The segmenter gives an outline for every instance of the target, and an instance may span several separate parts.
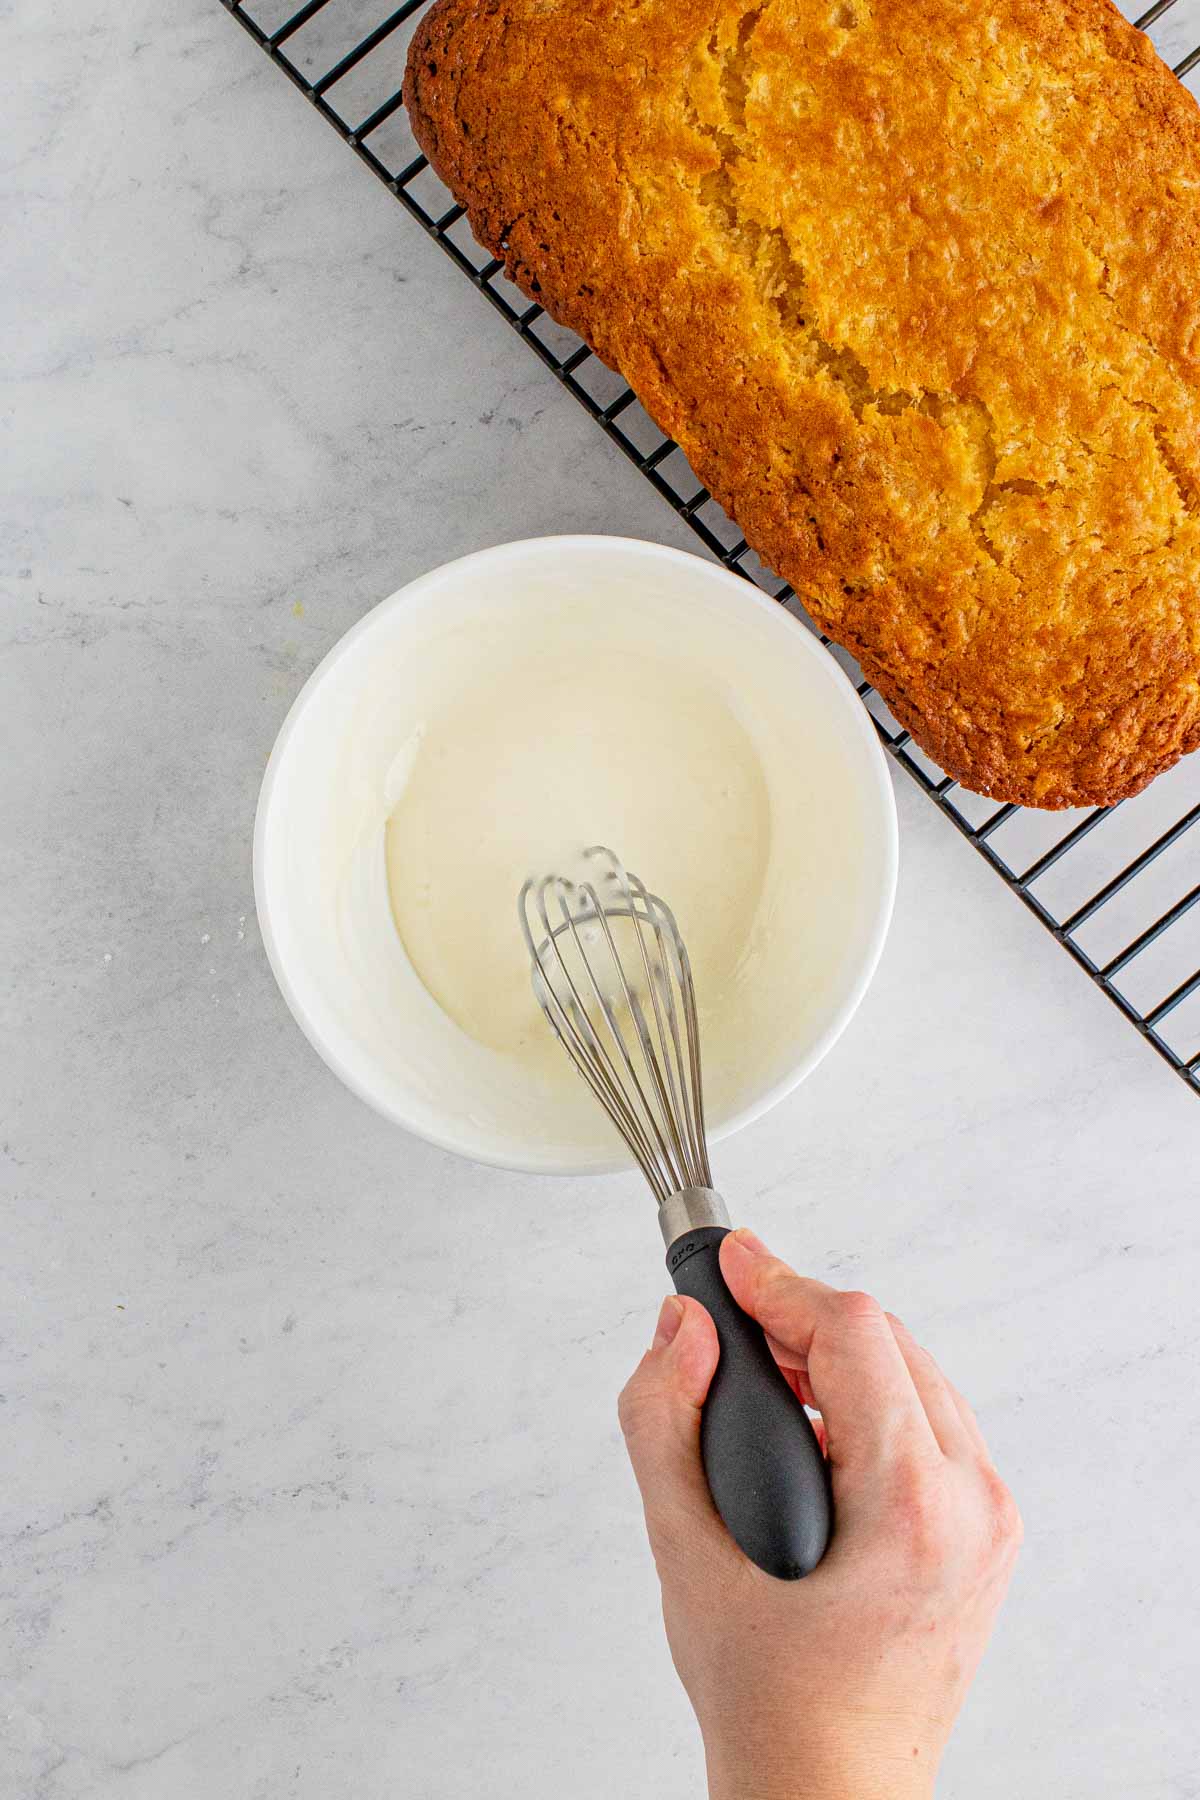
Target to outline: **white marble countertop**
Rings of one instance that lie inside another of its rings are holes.
[[[255,928],[248,847],[257,786],[275,732],[302,679],[350,622],[413,574],[461,551],[534,532],[613,529],[690,544],[674,517],[215,4],[170,15],[142,0],[85,21],[21,0],[2,21],[13,71],[4,189],[4,806],[7,848],[3,1316],[6,1403],[0,1792],[17,1800],[458,1800],[458,1796],[699,1796],[699,1743],[661,1639],[654,1580],[613,1408],[667,1285],[649,1205],[634,1180],[536,1181],[465,1165],[389,1128],[342,1089],[306,1046],[274,987]],[[1194,1794],[1200,1492],[1197,1159],[1200,1107],[947,824],[901,779],[902,875],[894,931],[874,990],[839,1048],[796,1096],[718,1155],[721,1185],[764,1237],[808,1271],[875,1290],[915,1325],[974,1399],[1028,1521],[1021,1575],[945,1769],[946,1800],[1160,1800]]]

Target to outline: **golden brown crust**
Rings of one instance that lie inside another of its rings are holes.
[[[511,277],[621,372],[763,558],[790,582],[824,630],[853,652],[897,718],[942,768],[976,791],[1043,808],[1112,803],[1200,744],[1200,109],[1107,0],[706,0],[436,0],[411,43],[404,93],[420,145]]]

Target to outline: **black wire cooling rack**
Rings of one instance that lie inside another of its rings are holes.
[[[830,644],[870,710],[886,749],[1193,1091],[1200,1091],[1200,835],[1200,752],[1161,777],[1140,797],[1109,809],[1048,813],[989,802],[963,789],[933,764],[902,730],[846,653]],[[623,380],[505,278],[502,265],[477,246],[463,214],[414,145],[399,89],[408,37],[428,0],[411,0],[380,18],[380,0],[311,0],[294,11],[294,0],[221,0],[227,9],[522,338],[721,562],[804,616],[791,590],[759,562],[733,524],[696,480],[680,450],[656,428]],[[1200,70],[1200,0],[1159,0],[1137,19],[1182,81]]]

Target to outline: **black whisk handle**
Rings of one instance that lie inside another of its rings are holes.
[[[667,1264],[678,1292],[700,1300],[713,1318],[720,1345],[720,1358],[702,1414],[701,1445],[704,1468],[715,1505],[729,1531],[744,1553],[765,1572],[783,1579],[797,1579],[810,1573],[824,1554],[832,1528],[833,1511],[828,1466],[807,1414],[776,1364],[761,1328],[735,1301],[721,1273],[718,1248],[727,1228],[713,1225],[685,1231],[668,1249]]]

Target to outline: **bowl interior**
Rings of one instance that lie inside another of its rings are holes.
[[[592,654],[649,657],[728,711],[754,744],[768,798],[769,844],[751,916],[737,921],[736,978],[702,1013],[706,1105],[713,1138],[749,1121],[801,1080],[829,1048],[860,999],[882,947],[896,882],[896,825],[890,781],[875,735],[849,682],[806,629],[736,576],[686,553],[616,538],[550,538],[503,546],[437,569],[376,607],[330,653],[300,694],[280,734],[264,781],[256,830],[254,882],[265,942],[283,993],[307,1035],[337,1074],[382,1113],[432,1141],[477,1159],[530,1170],[595,1170],[619,1166],[630,1159],[582,1082],[546,1087],[515,1062],[466,1035],[431,997],[409,961],[392,917],[383,839],[398,776],[419,748],[425,721],[468,683],[500,679],[515,653],[552,656],[564,644],[586,645],[579,672],[579,712],[588,717],[587,660]],[[648,740],[652,780],[686,807],[690,781],[713,779],[712,770],[674,767],[660,735]],[[685,935],[704,927],[704,882],[692,894],[670,894]],[[738,851],[714,842],[713,859]],[[589,721],[603,745],[604,719]]]

